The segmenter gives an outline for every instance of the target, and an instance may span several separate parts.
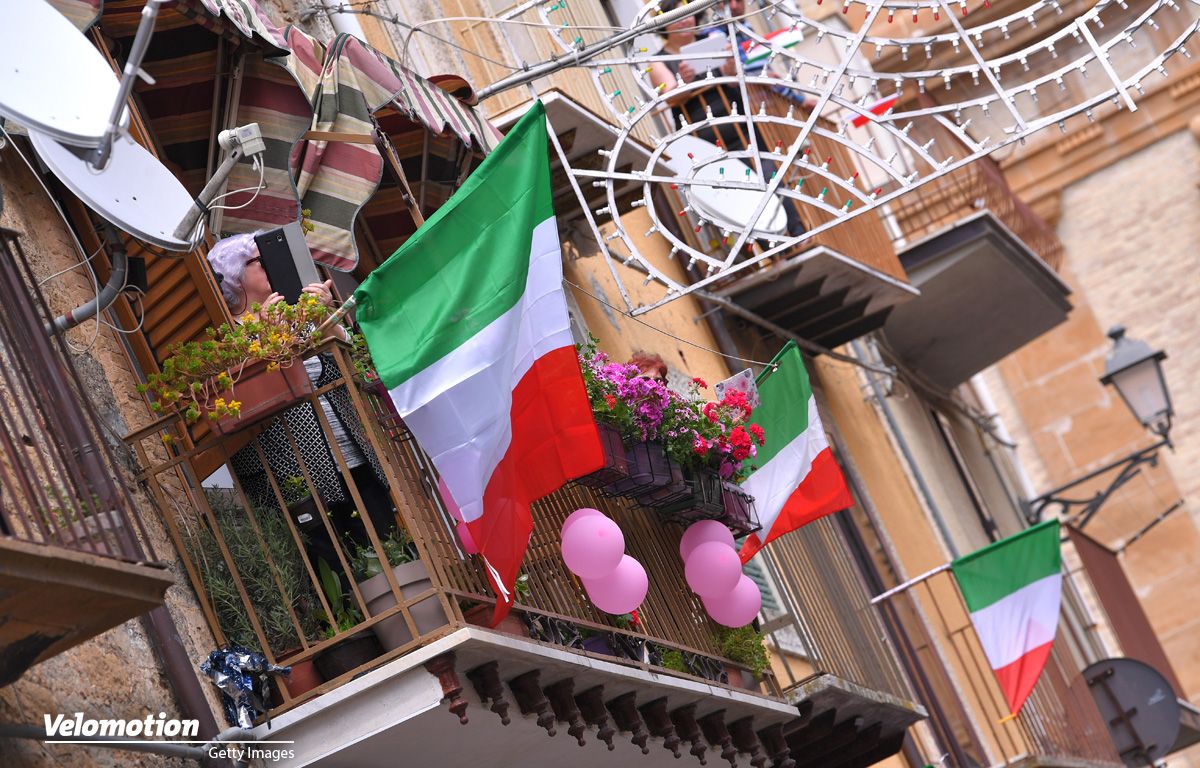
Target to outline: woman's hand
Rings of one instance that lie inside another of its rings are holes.
[[[279,292],[271,292],[261,304],[261,309],[260,311],[279,303],[284,302],[284,298]]]
[[[678,80],[685,84],[692,82],[695,78],[695,71],[690,62],[685,61],[680,63],[678,70]]]
[[[332,279],[323,282],[313,283],[307,286],[303,289],[303,293],[309,294],[315,296],[322,305],[330,306],[333,300],[332,293]]]

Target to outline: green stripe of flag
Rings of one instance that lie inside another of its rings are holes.
[[[775,370],[769,367],[760,374],[757,381],[761,405],[753,411],[752,421],[763,427],[766,437],[765,444],[757,452],[755,464],[761,468],[793,439],[805,431],[808,426],[808,401],[812,395],[811,387],[798,346],[794,341],[789,341],[773,360]]]
[[[513,307],[525,292],[533,229],[554,214],[549,188],[538,180],[548,177],[549,162],[544,106],[538,101],[458,190],[401,248],[370,274],[354,294],[359,303],[358,321],[376,337],[389,339],[389,344],[372,347],[373,360],[386,387],[394,388],[447,355]]]
[[[969,610],[973,613],[988,606],[1030,584],[1061,571],[1061,555],[1058,519],[1053,519],[1001,540],[952,562],[951,566]]]

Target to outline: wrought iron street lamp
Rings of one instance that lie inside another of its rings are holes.
[[[1078,479],[1054,489],[1028,502],[1027,515],[1032,524],[1039,521],[1047,507],[1058,506],[1064,514],[1074,507],[1081,507],[1079,512],[1071,516],[1077,528],[1082,529],[1115,491],[1137,475],[1142,464],[1157,466],[1159,448],[1173,448],[1169,435],[1173,412],[1169,392],[1160,366],[1167,354],[1161,350],[1152,350],[1147,343],[1125,337],[1125,327],[1115,326],[1107,334],[1115,343],[1105,362],[1105,372],[1099,381],[1113,387],[1141,424],[1160,438],[1157,442]],[[1108,487],[1091,498],[1077,499],[1061,497],[1061,493],[1117,468],[1121,470]]]

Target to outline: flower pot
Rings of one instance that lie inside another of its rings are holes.
[[[670,505],[661,506],[657,511],[665,519],[686,525],[700,520],[721,518],[725,512],[722,482],[719,476],[710,470],[685,471],[685,479],[689,492],[685,499]]]
[[[325,681],[316,667],[314,660],[310,658],[290,664],[291,670],[290,675],[272,677],[276,684],[284,686],[291,698],[296,698],[321,685]],[[298,648],[281,653],[277,658],[276,663],[282,666],[288,666],[287,659],[299,654],[303,650]],[[277,688],[272,687],[272,706],[277,707],[283,704],[282,696],[278,692]]]
[[[365,664],[380,655],[379,645],[374,635],[369,631],[362,631],[323,652],[315,658],[315,665],[322,676],[327,680],[332,680]]]
[[[616,428],[609,424],[597,422],[597,427],[605,460],[604,467],[586,476],[578,478],[576,482],[591,488],[601,489],[619,482],[629,479],[629,468],[626,451],[620,434]]]
[[[483,604],[474,607],[464,612],[464,617],[469,624],[486,628],[491,628],[490,626],[494,612],[494,606]],[[528,637],[528,633],[522,620],[510,611],[494,630],[502,633],[524,638]]]
[[[288,512],[299,531],[306,533],[322,527],[319,510],[314,497],[310,495],[299,501],[288,505]]]
[[[629,477],[604,488],[605,491],[614,495],[624,496],[637,499],[649,498],[653,492],[682,482],[682,473],[678,465],[669,459],[661,445],[650,442],[634,443],[625,453]]]
[[[357,584],[370,615],[375,616],[398,604],[387,580],[386,573],[382,573]],[[393,568],[395,579],[404,597],[408,599],[429,590],[433,586],[424,564],[420,560],[399,565]],[[409,610],[420,634],[425,635],[449,623],[439,599],[432,597],[410,606]],[[413,639],[404,616],[399,614],[374,624],[372,629],[385,651],[401,647]]]
[[[583,648],[590,652],[599,654],[616,656],[616,653],[611,644],[607,635],[602,634],[598,635],[593,635],[583,638]]]
[[[753,673],[749,670],[727,667],[726,669],[729,680],[729,685],[754,692],[760,692],[759,680],[755,679]]]
[[[725,511],[720,520],[736,535],[742,535],[751,533],[761,529],[755,508],[754,498],[734,483],[722,481],[722,494]]]
[[[282,410],[313,392],[313,387],[303,362],[295,359],[290,365],[269,370],[267,361],[260,361],[246,366],[227,398],[241,402],[239,417],[221,417],[215,422],[210,422],[218,433],[225,435],[232,434]]]

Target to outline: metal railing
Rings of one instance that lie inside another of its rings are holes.
[[[194,446],[178,415],[169,415],[126,438],[145,469],[139,476],[154,495],[219,644],[235,640],[262,650],[268,659],[294,665],[324,657],[355,638],[388,635],[380,625],[402,623],[401,640],[372,650],[370,658],[333,675],[311,691],[279,690],[280,707],[288,708],[468,624],[488,621],[495,601],[480,559],[463,554],[452,520],[443,509],[431,465],[378,386],[357,382],[348,350],[339,342],[328,342],[323,351],[338,367],[337,380],[326,383],[306,398],[319,423],[347,496],[360,511],[372,497],[348,466],[318,399],[344,387],[371,450],[380,460],[394,514],[360,514],[363,544],[348,543],[338,507],[321,496],[311,445],[303,450],[288,417],[278,421],[273,446],[283,445],[298,469],[300,491],[311,494],[315,523],[332,548],[326,559],[346,596],[342,608],[359,616],[339,627],[324,617],[337,616],[338,606],[323,585],[311,535],[301,530],[285,481],[275,470],[253,491],[242,460],[252,454],[264,466],[272,466],[259,438],[276,420],[272,418],[230,435],[212,435]],[[678,549],[683,527],[661,519],[655,511],[572,483],[533,505],[534,530],[524,565],[529,592],[518,595],[512,615],[521,618],[523,635],[585,653],[584,635],[604,635],[615,657],[633,666],[664,672],[663,653],[677,651],[686,670],[678,673],[721,684],[744,668],[719,654],[719,630],[687,585]],[[866,594],[819,524],[787,546],[801,561],[841,563],[831,568],[800,568],[790,575],[792,587],[805,595],[806,644],[833,672],[864,685],[903,695],[893,653],[862,613]],[[589,601],[579,579],[567,570],[560,554],[560,528],[567,515],[584,506],[598,509],[622,526],[628,552],[650,571],[650,591],[639,610],[641,627],[623,628]],[[366,552],[386,561],[386,525],[393,523],[411,536],[410,552],[423,564],[426,581],[414,588],[389,575],[386,586],[369,594],[351,577],[355,556]],[[222,464],[228,469],[232,487],[222,491],[202,490]],[[763,683],[769,696],[783,694],[769,669]],[[390,593],[392,605],[380,609],[376,601],[379,591]]]
[[[98,422],[60,334],[47,335],[44,324],[52,317],[21,246],[18,232],[0,228],[0,290],[6,298],[0,317],[0,459],[0,537],[65,548],[136,562],[148,561],[138,542],[146,537],[128,493],[118,479],[122,473],[105,444]]]
[[[953,225],[960,220],[981,210],[988,210],[1052,269],[1059,270],[1063,257],[1063,246],[1054,229],[1011,191],[1001,170],[990,157],[984,157],[915,188],[889,204],[889,211],[900,236],[909,243]],[[921,145],[933,138],[947,155],[962,154],[961,144],[947,129],[933,124],[926,124],[914,131],[913,139]],[[919,164],[912,169],[920,171],[923,176],[932,172],[932,168]],[[883,188],[885,193],[894,191],[899,182]]]
[[[953,765],[1001,766],[1032,760],[1058,759],[1095,766],[1122,766],[1103,721],[1082,678],[1061,638],[1056,640],[1043,673],[1017,717],[1009,717],[1008,706],[986,658],[968,612],[950,572],[942,572],[880,602],[885,620],[902,629],[903,647],[899,649],[908,668],[914,670],[915,683],[923,700],[935,700],[938,705],[930,720],[940,743],[950,751]]]
[[[873,607],[862,576],[855,568],[854,560],[833,517],[824,517],[781,537],[766,546],[764,560],[783,606],[814,670],[819,673],[828,673],[908,702],[915,699],[902,671],[895,651],[887,639],[879,616]]]

